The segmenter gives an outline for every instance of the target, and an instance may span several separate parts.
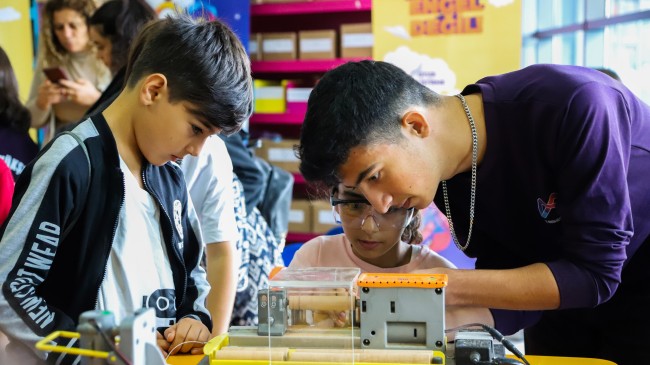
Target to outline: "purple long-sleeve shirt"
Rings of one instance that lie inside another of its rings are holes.
[[[560,308],[590,308],[608,300],[617,289],[624,265],[650,234],[650,184],[645,176],[650,169],[650,107],[641,101],[619,82],[600,72],[576,66],[534,65],[512,73],[482,79],[464,89],[463,94],[482,93],[487,136],[487,148],[478,172],[474,230],[466,254],[477,258],[476,268],[498,269],[519,267],[538,262],[546,263],[555,277],[560,292]],[[449,198],[455,230],[461,242],[465,242],[468,226],[470,175],[464,172],[448,181]],[[534,323],[542,312],[492,310],[497,328],[509,334]],[[443,212],[442,188],[434,199]]]

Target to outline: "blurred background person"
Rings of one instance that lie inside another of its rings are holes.
[[[15,180],[29,162],[35,157],[38,152],[38,147],[30,137],[28,133],[30,125],[30,114],[26,107],[20,102],[18,92],[18,86],[15,74],[9,59],[4,50],[0,46],[0,159],[4,160],[6,164],[11,170],[14,180]]]
[[[113,100],[116,95],[121,91],[124,83],[125,67],[131,42],[143,25],[157,17],[153,8],[144,0],[111,0],[106,2],[93,13],[89,20],[89,35],[91,44],[95,47],[97,58],[109,69],[112,76],[112,80],[99,99],[90,108],[85,114],[88,115],[102,109],[102,105]]]
[[[81,119],[90,106],[94,104],[110,81],[111,76],[109,71],[102,61],[97,59],[89,41],[88,22],[91,15],[95,10],[94,0],[48,0],[44,7],[42,17],[40,41],[37,64],[27,105],[32,115],[31,127],[48,126],[46,141],[53,136],[55,129]],[[47,77],[44,70],[50,71]],[[63,79],[55,75],[63,75]]]

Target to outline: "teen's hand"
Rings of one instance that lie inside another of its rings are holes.
[[[168,352],[170,347],[170,342],[165,339],[159,331],[156,331],[156,333],[157,339],[156,337],[157,344],[162,353],[165,358],[168,356]]]
[[[168,351],[170,355],[177,353],[181,353],[202,354],[204,345],[210,339],[210,332],[206,326],[201,322],[195,319],[189,317],[185,317],[172,326],[171,326],[165,330],[164,335],[165,339],[171,344]]]
[[[62,88],[57,84],[53,83],[46,79],[39,87],[36,102],[37,107],[42,110],[48,110],[51,105],[59,103],[65,99],[62,93]]]
[[[90,82],[84,79],[79,79],[75,81],[67,80],[61,80],[59,81],[63,88],[63,95],[69,100],[81,105],[87,106],[91,106],[98,100],[102,93]]]

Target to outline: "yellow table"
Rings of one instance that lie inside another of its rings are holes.
[[[531,365],[616,365],[615,363],[605,360],[585,358],[563,357],[541,356],[536,356],[530,355],[525,358],[530,362]],[[202,359],[204,355],[178,355],[174,356],[171,356],[167,359],[167,363],[171,365],[196,365]],[[298,361],[291,364],[299,365]]]

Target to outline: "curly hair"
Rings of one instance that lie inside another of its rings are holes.
[[[26,133],[29,129],[31,117],[27,108],[20,102],[18,94],[18,86],[15,74],[9,59],[2,47],[0,47],[0,127],[5,127],[17,131]]]
[[[40,40],[40,49],[42,49],[43,61],[45,66],[50,66],[59,65],[63,63],[67,54],[67,51],[57,38],[54,29],[53,18],[55,12],[65,9],[70,9],[75,11],[82,15],[87,27],[90,17],[96,9],[94,0],[49,0],[43,9]]]

